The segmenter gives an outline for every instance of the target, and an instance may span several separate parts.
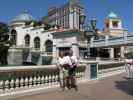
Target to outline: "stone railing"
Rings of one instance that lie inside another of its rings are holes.
[[[114,38],[109,38],[109,36],[106,36],[105,39],[99,40],[94,40],[94,38],[92,38],[90,43],[90,47],[106,47],[111,46],[124,45],[128,45],[133,43],[132,40],[133,42],[133,35],[127,35],[127,33],[124,33],[124,35],[120,37],[115,38],[113,37]]]
[[[42,88],[54,85],[59,85],[59,71],[57,66],[53,65],[48,66],[48,65],[46,66],[24,66],[20,67],[22,66],[12,67],[0,67],[0,96],[1,98],[1,94],[5,94],[14,92],[15,91],[20,91],[24,90],[28,89],[27,90],[35,88],[44,87]],[[79,65],[76,72],[76,76],[78,80],[84,79],[85,73],[85,69],[86,65],[82,64],[80,65]]]
[[[109,68],[100,70],[98,70],[98,78],[108,77],[109,76],[122,73],[125,71],[124,68],[124,66],[120,66],[120,67],[113,68]]]
[[[59,70],[57,66],[55,65],[48,65],[46,66],[26,66],[8,67],[0,67],[0,100],[4,100],[3,98],[12,98],[23,95],[29,95],[37,91],[43,91],[43,89],[55,87],[53,86],[59,86],[59,79],[60,81],[59,74]],[[119,72],[120,74],[123,70],[123,67],[111,68],[104,69],[100,70],[98,70],[98,65],[99,63],[95,61],[81,61],[77,68],[76,73],[76,77],[78,81],[79,82],[84,81],[88,81],[95,78],[93,78],[91,77],[95,74],[92,74],[96,72],[97,76],[96,74],[95,80],[96,79],[112,75]],[[97,66],[94,66],[95,65]]]

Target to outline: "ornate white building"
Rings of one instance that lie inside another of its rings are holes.
[[[60,50],[64,50],[64,51],[68,50],[73,49],[74,53],[78,58],[84,50],[87,50],[87,43],[83,33],[78,30],[74,29],[62,29],[64,28],[57,29],[56,27],[48,30],[45,30],[45,25],[43,24],[39,25],[35,25],[34,20],[34,18],[26,12],[23,12],[12,20],[9,26],[10,26],[10,38],[13,44],[13,45],[9,50],[8,63],[11,65],[20,65],[23,63],[31,63],[39,65],[44,64],[55,63],[56,58],[58,57],[58,53]],[[50,61],[51,59],[51,63]]]
[[[13,63],[19,64],[23,62],[27,62],[27,60],[31,60],[28,62],[31,62],[36,59],[37,60],[37,56],[40,60],[40,54],[45,55],[50,55],[50,52],[52,55],[53,41],[53,36],[50,34],[55,31],[51,30],[48,30],[50,31],[44,30],[44,25],[38,26],[34,26],[34,18],[26,12],[24,12],[13,19],[10,24],[10,38],[13,44],[13,46],[9,51],[9,64],[15,64]],[[36,64],[42,63],[43,62],[39,62],[39,60],[37,62],[36,60]],[[36,53],[36,57],[32,57],[35,55]]]

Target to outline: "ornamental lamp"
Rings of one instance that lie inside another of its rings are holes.
[[[85,21],[86,17],[84,14],[82,14],[78,17],[80,17],[79,20],[81,25],[83,25]]]

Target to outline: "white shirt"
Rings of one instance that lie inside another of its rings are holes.
[[[62,59],[64,59],[64,64],[69,64],[71,67],[72,63],[72,62],[69,56],[66,56]]]
[[[57,61],[58,66],[59,65],[63,65],[64,63],[64,56],[63,58],[59,57]]]
[[[71,56],[71,60],[72,64],[77,65],[78,64],[78,60],[76,56]]]

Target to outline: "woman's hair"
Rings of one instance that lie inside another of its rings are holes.
[[[64,52],[62,51],[59,52],[59,57],[64,56]]]

